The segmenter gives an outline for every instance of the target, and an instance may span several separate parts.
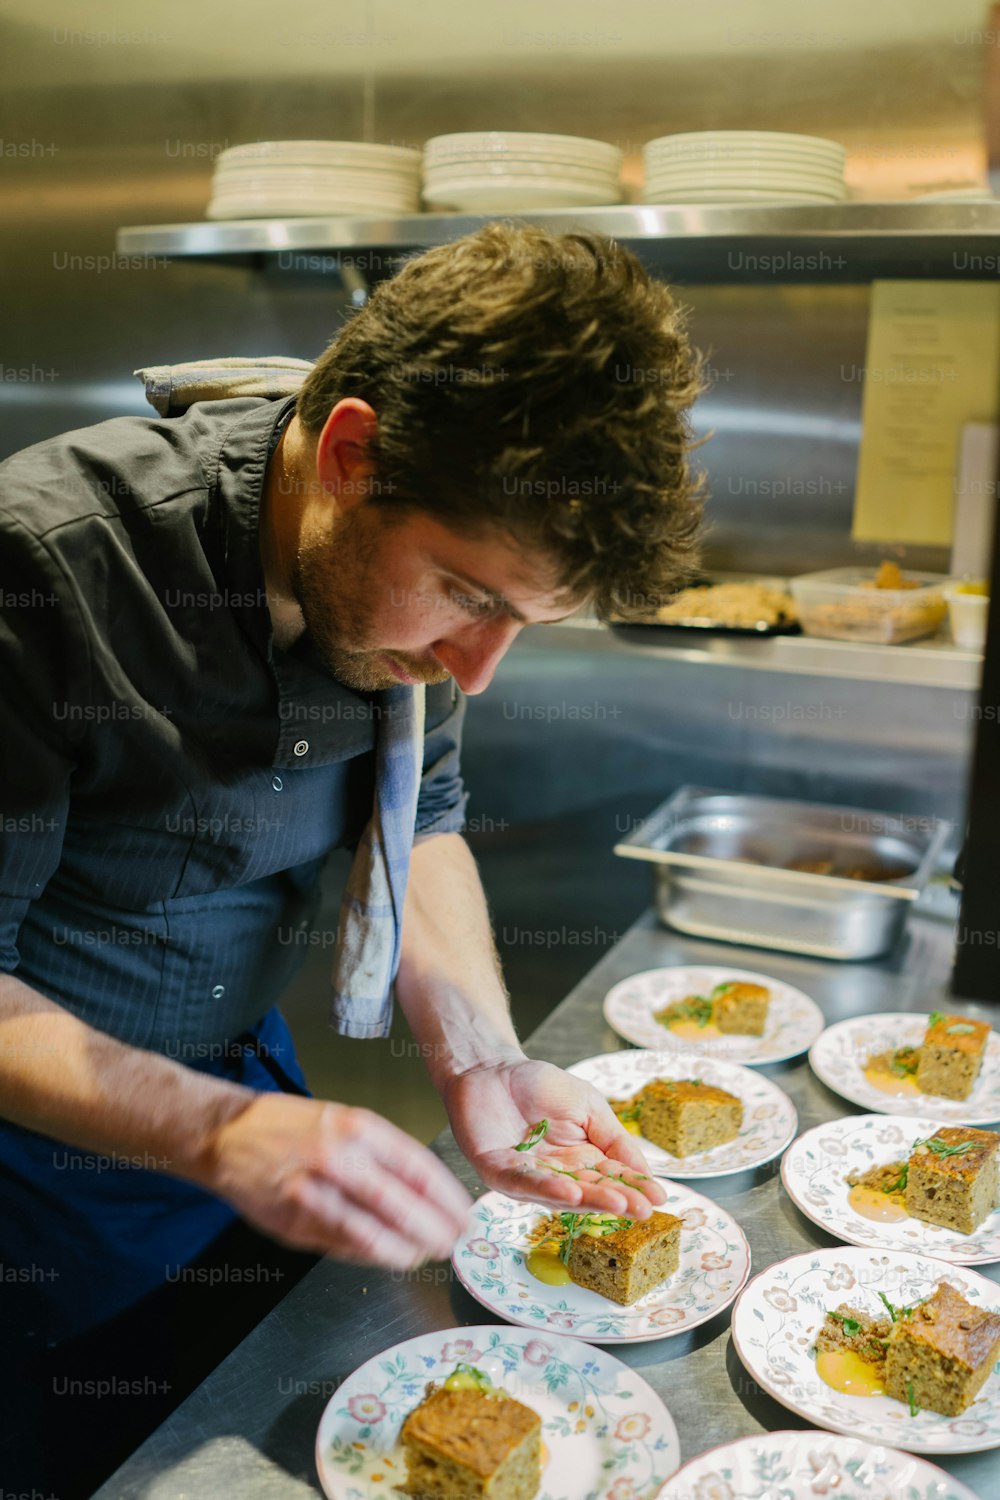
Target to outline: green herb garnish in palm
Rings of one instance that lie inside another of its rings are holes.
[[[546,1134],[549,1123],[547,1119],[543,1119],[532,1126],[528,1139],[514,1146],[515,1151],[523,1152],[532,1149]]]

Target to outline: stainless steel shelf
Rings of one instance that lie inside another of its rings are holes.
[[[996,274],[1000,249],[1000,200],[928,205],[910,202],[818,205],[629,205],[492,215],[428,214],[378,218],[342,216],[127,226],[117,231],[118,252],[173,257],[291,256],[316,253],[316,263],[290,264],[288,270],[336,271],[343,263],[366,269],[356,253],[372,247],[392,252],[433,246],[459,237],[496,218],[513,218],[556,231],[586,227],[625,241],[667,246],[672,270],[691,279],[863,279],[874,271],[976,277],[976,256],[983,258],[977,274],[989,280]],[[369,269],[392,270],[374,263]]]
[[[983,656],[938,639],[892,646],[829,640],[809,636],[733,637],[707,635],[698,639],[663,633],[663,641],[619,635],[592,618],[577,616],[557,624],[532,627],[520,637],[522,648],[633,653],[656,658],[756,670],[974,692],[979,687]]]

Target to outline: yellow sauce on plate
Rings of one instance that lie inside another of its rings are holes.
[[[692,1020],[680,1020],[666,1024],[666,1028],[679,1037],[687,1039],[713,1039],[723,1035],[713,1022],[709,1022],[703,1026]]]
[[[853,1396],[870,1397],[886,1394],[884,1388],[874,1367],[849,1350],[828,1350],[817,1353],[816,1364],[817,1373],[826,1384],[836,1391]]]
[[[556,1286],[570,1284],[572,1279],[567,1268],[559,1258],[558,1247],[551,1242],[544,1242],[530,1251],[525,1259],[525,1265],[530,1274],[543,1283]]]
[[[886,1194],[880,1190],[858,1184],[851,1188],[848,1197],[849,1203],[859,1215],[875,1222],[893,1222],[909,1217],[905,1207],[905,1201],[901,1193]]]
[[[866,1079],[872,1086],[881,1091],[889,1094],[915,1096],[921,1093],[914,1077],[902,1077],[884,1070],[867,1067],[863,1070]]]

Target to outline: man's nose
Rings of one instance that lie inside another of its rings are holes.
[[[493,678],[497,665],[522,627],[520,623],[507,616],[474,624],[468,628],[441,639],[431,647],[433,654],[466,694],[475,695],[483,692]]]

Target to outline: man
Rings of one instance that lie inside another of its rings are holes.
[[[673,589],[691,560],[700,506],[686,460],[698,370],[673,299],[626,250],[597,238],[497,224],[411,261],[339,332],[294,397],[199,400],[162,419],[121,418],[41,443],[0,465],[4,817],[0,860],[0,1150],[7,1371],[21,1367],[5,1398],[18,1440],[2,1475],[83,1494],[190,1385],[190,1304],[207,1337],[222,1304],[186,1303],[178,1287],[195,1268],[264,1255],[259,1232],[296,1249],[399,1269],[447,1255],[468,1211],[468,1195],[435,1156],[375,1113],[309,1097],[276,1003],[296,963],[281,935],[314,919],[322,861],[333,847],[353,847],[367,884],[349,889],[342,918],[334,1023],[350,1035],[385,1035],[391,978],[464,1153],[487,1185],[552,1206],[646,1216],[663,1197],[634,1142],[593,1088],[523,1054],[511,1024],[476,866],[461,835],[465,802],[458,762],[464,695],[482,693],[519,630],[591,602],[601,615],[645,609]],[[387,750],[416,733],[418,762],[401,875],[381,848],[391,828]],[[99,1349],[110,1370],[175,1372],[166,1392],[99,1405],[66,1372],[94,1371]],[[390,947],[350,966],[396,899]],[[49,1440],[53,1422],[79,1446],[69,1469]],[[542,1118],[549,1128],[538,1148],[515,1151]],[[371,885],[383,866],[391,875],[381,907]]]

